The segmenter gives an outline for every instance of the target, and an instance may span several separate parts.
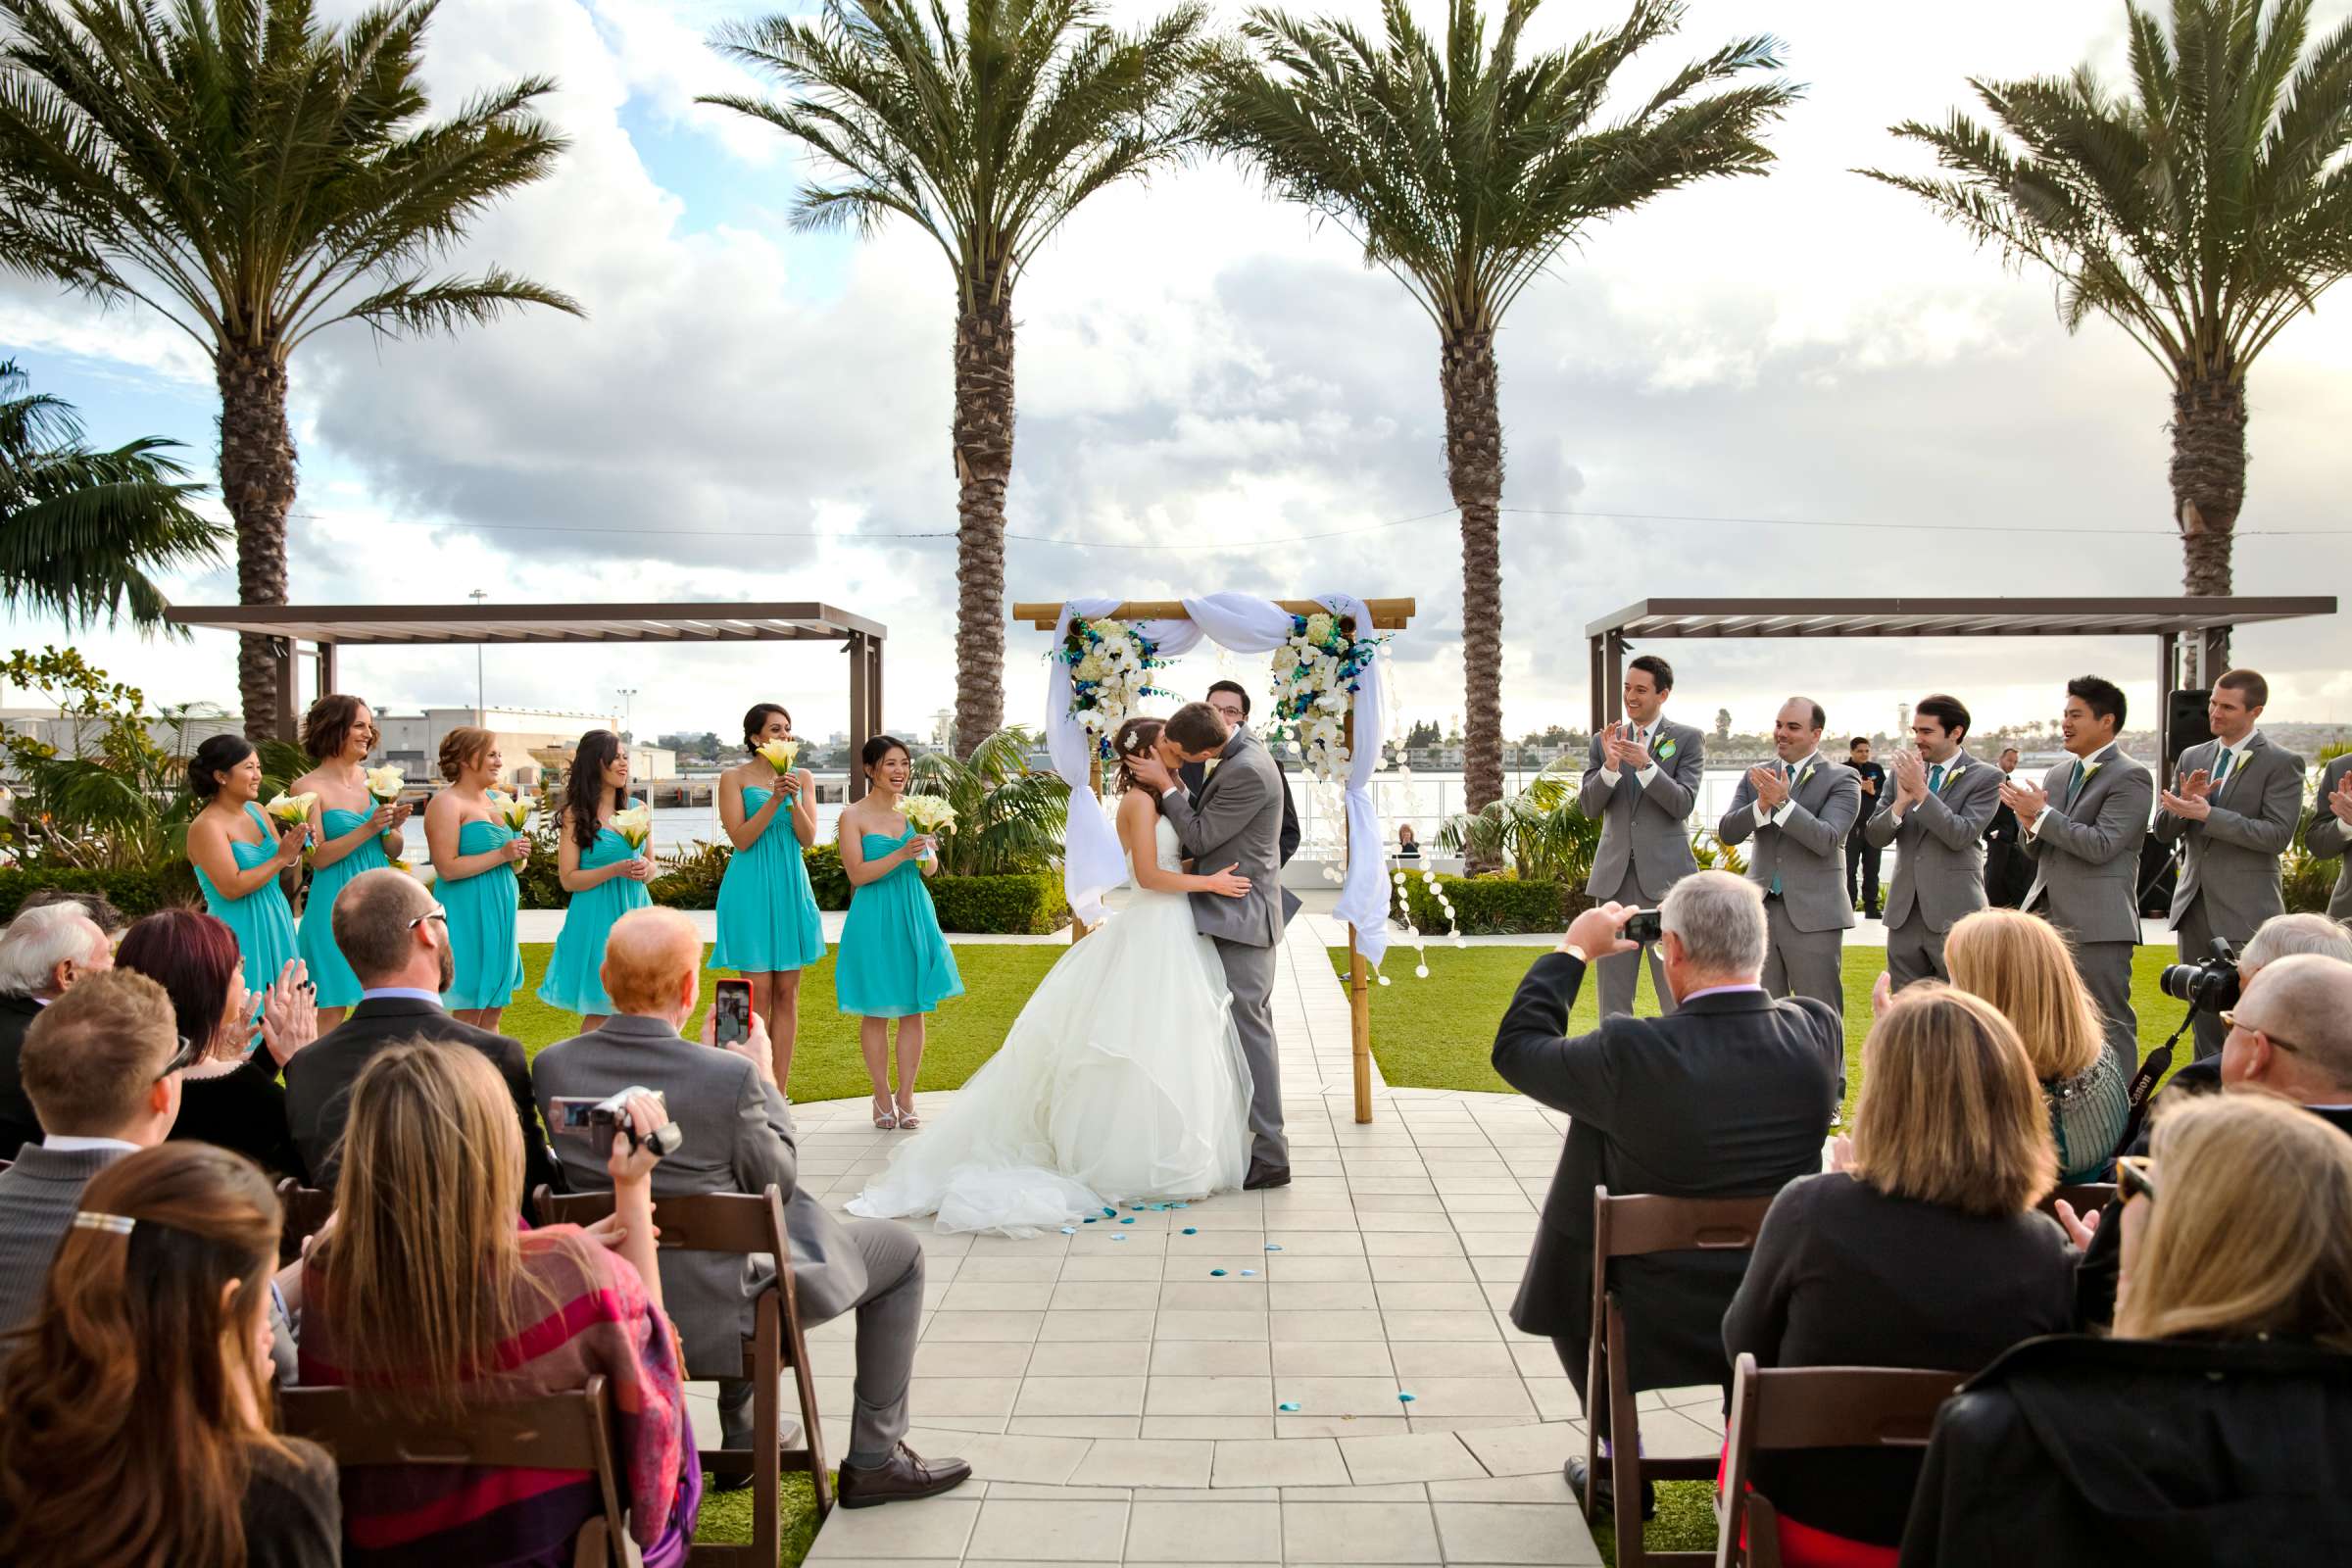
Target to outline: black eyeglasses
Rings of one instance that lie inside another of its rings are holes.
[[[176,1051],[156,1076],[156,1081],[192,1067],[204,1058],[205,1052],[199,1045],[183,1035],[175,1036],[177,1043]]]
[[[2135,1197],[2144,1196],[2152,1201],[2156,1199],[2158,1190],[2153,1159],[2144,1155],[2122,1155],[2116,1161],[2117,1195],[2119,1201],[2127,1202]]]

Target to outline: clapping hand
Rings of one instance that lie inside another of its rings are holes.
[[[1892,760],[1896,780],[1898,801],[1908,804],[1916,804],[1925,800],[1928,794],[1926,763],[1917,751],[1900,751],[1895,754]]]
[[[2352,825],[2352,772],[2348,772],[2339,779],[2335,789],[2327,799],[2327,808],[2341,822]]]
[[[290,864],[297,860],[309,846],[311,830],[309,822],[305,821],[289,826],[280,832],[274,858],[281,863]]]
[[[1789,792],[1788,785],[1777,766],[1768,764],[1749,768],[1747,777],[1756,796],[1756,805],[1759,814],[1768,814],[1788,800]]]
[[[1615,752],[1621,771],[1627,768],[1638,772],[1652,765],[1653,759],[1647,749],[1631,737],[1632,731],[1621,729],[1615,747]]]
[[[2013,778],[2000,785],[2000,798],[2018,816],[2022,825],[2031,826],[2047,808],[2047,792],[2036,786],[2017,783]]]
[[[316,996],[302,959],[288,960],[280,975],[265,995],[261,1024],[264,1046],[281,1069],[292,1056],[316,1040],[318,1033]]]
[[[2176,788],[2159,791],[2160,805],[2165,811],[2187,820],[2198,821],[2207,820],[2212,809],[2210,798],[2215,786],[2209,769],[2193,769],[2176,781]]]
[[[1873,989],[1871,1004],[1874,1019],[1884,1015],[1891,1004],[1892,990],[1890,971],[1881,970]]]

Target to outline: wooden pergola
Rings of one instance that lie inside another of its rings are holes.
[[[302,660],[314,660],[318,693],[337,687],[337,652],[344,647],[498,645],[503,647],[596,644],[710,644],[824,641],[841,643],[847,659],[852,755],[882,728],[882,624],[819,603],[664,603],[631,604],[184,607],[167,612],[175,625],[270,638],[277,673],[278,707],[270,725],[282,740],[295,741],[300,720],[295,679]],[[850,768],[849,799],[863,794],[863,770]]]
[[[2237,626],[2336,613],[2335,597],[2176,596],[2128,598],[1836,598],[1645,599],[1589,624],[1592,727],[1595,731],[1621,717],[1623,668],[1629,645],[1656,640],[1746,638],[2154,636],[2158,646],[2157,753],[2169,760],[2169,693],[2184,685],[2207,685],[2222,672],[2215,664],[2223,638]]]
[[[1359,952],[1355,927],[1349,924],[1349,996],[1354,1122],[1365,1125],[1373,1119],[1370,1081],[1369,966]],[[1128,620],[1190,619],[1184,605],[1178,600],[1123,601],[1105,617]],[[1399,630],[1407,626],[1418,606],[1412,597],[1364,600],[1375,630]],[[1015,603],[1011,618],[1049,632],[1055,629],[1064,607],[1061,601]],[[1284,600],[1273,602],[1294,615],[1327,613],[1327,607],[1312,600]],[[1091,765],[1092,786],[1101,795],[1101,763],[1099,755]],[[1347,743],[1351,756],[1355,745],[1353,710],[1347,718]],[[1086,933],[1073,916],[1073,942]]]

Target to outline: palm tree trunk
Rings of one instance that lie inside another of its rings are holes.
[[[1449,487],[1460,514],[1463,551],[1464,768],[1466,809],[1475,812],[1501,797],[1501,597],[1498,513],[1503,473],[1502,440],[1497,400],[1497,372],[1492,329],[1472,328],[1447,331],[1442,337],[1441,382],[1446,414]]]
[[[287,419],[287,369],[269,347],[232,346],[216,352],[216,372],[221,403],[220,463],[223,497],[237,536],[239,604],[283,605],[287,597],[286,519],[296,493],[296,454]],[[270,638],[240,635],[238,672],[245,735],[255,742],[274,736],[280,697]]]
[[[2184,372],[2175,385],[2170,480],[2184,552],[2183,589],[2188,596],[2227,595],[2232,591],[2231,556],[2234,526],[2242,505],[2247,462],[2245,436],[2247,419],[2243,385],[2225,368],[2205,373]],[[2220,641],[2219,665],[2203,672],[2208,681],[2228,665],[2227,638]]]
[[[1004,555],[1005,500],[1011,465],[1014,428],[1014,333],[1009,281],[989,275],[970,281],[956,323],[954,442],[958,485],[956,680],[956,754],[968,758],[983,740],[1003,727],[1003,667],[1004,648]]]

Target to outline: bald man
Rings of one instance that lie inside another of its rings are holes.
[[[2264,965],[2231,1013],[2222,1052],[2222,1079],[2225,1087],[2261,1089],[2298,1103],[2352,1135],[2352,963],[2315,955],[2297,955]]]
[[[684,1141],[652,1174],[655,1199],[760,1191],[773,1184],[783,1197],[795,1297],[805,1326],[856,1310],[856,1374],[850,1442],[839,1470],[839,1500],[851,1508],[929,1495],[959,1484],[971,1471],[960,1459],[923,1460],[905,1446],[911,1366],[922,1305],[924,1257],[912,1232],[892,1220],[838,1220],[797,1180],[797,1129],[774,1078],[766,1031],[755,1011],[748,1041],[716,1048],[709,1015],[699,1045],[679,1033],[698,1008],[703,942],[691,918],[659,906],[624,913],[609,933],[600,976],[616,1009],[599,1029],[550,1047],[532,1063],[533,1086],[572,1192],[610,1191],[611,1179],[588,1138],[564,1133],[556,1099],[604,1099],[636,1085],[660,1091]],[[754,1331],[753,1302],[775,1277],[772,1257],[662,1250],[662,1295],[682,1341],[689,1377],[717,1380],[723,1447],[751,1447],[753,1386],[742,1377],[742,1340]]]

